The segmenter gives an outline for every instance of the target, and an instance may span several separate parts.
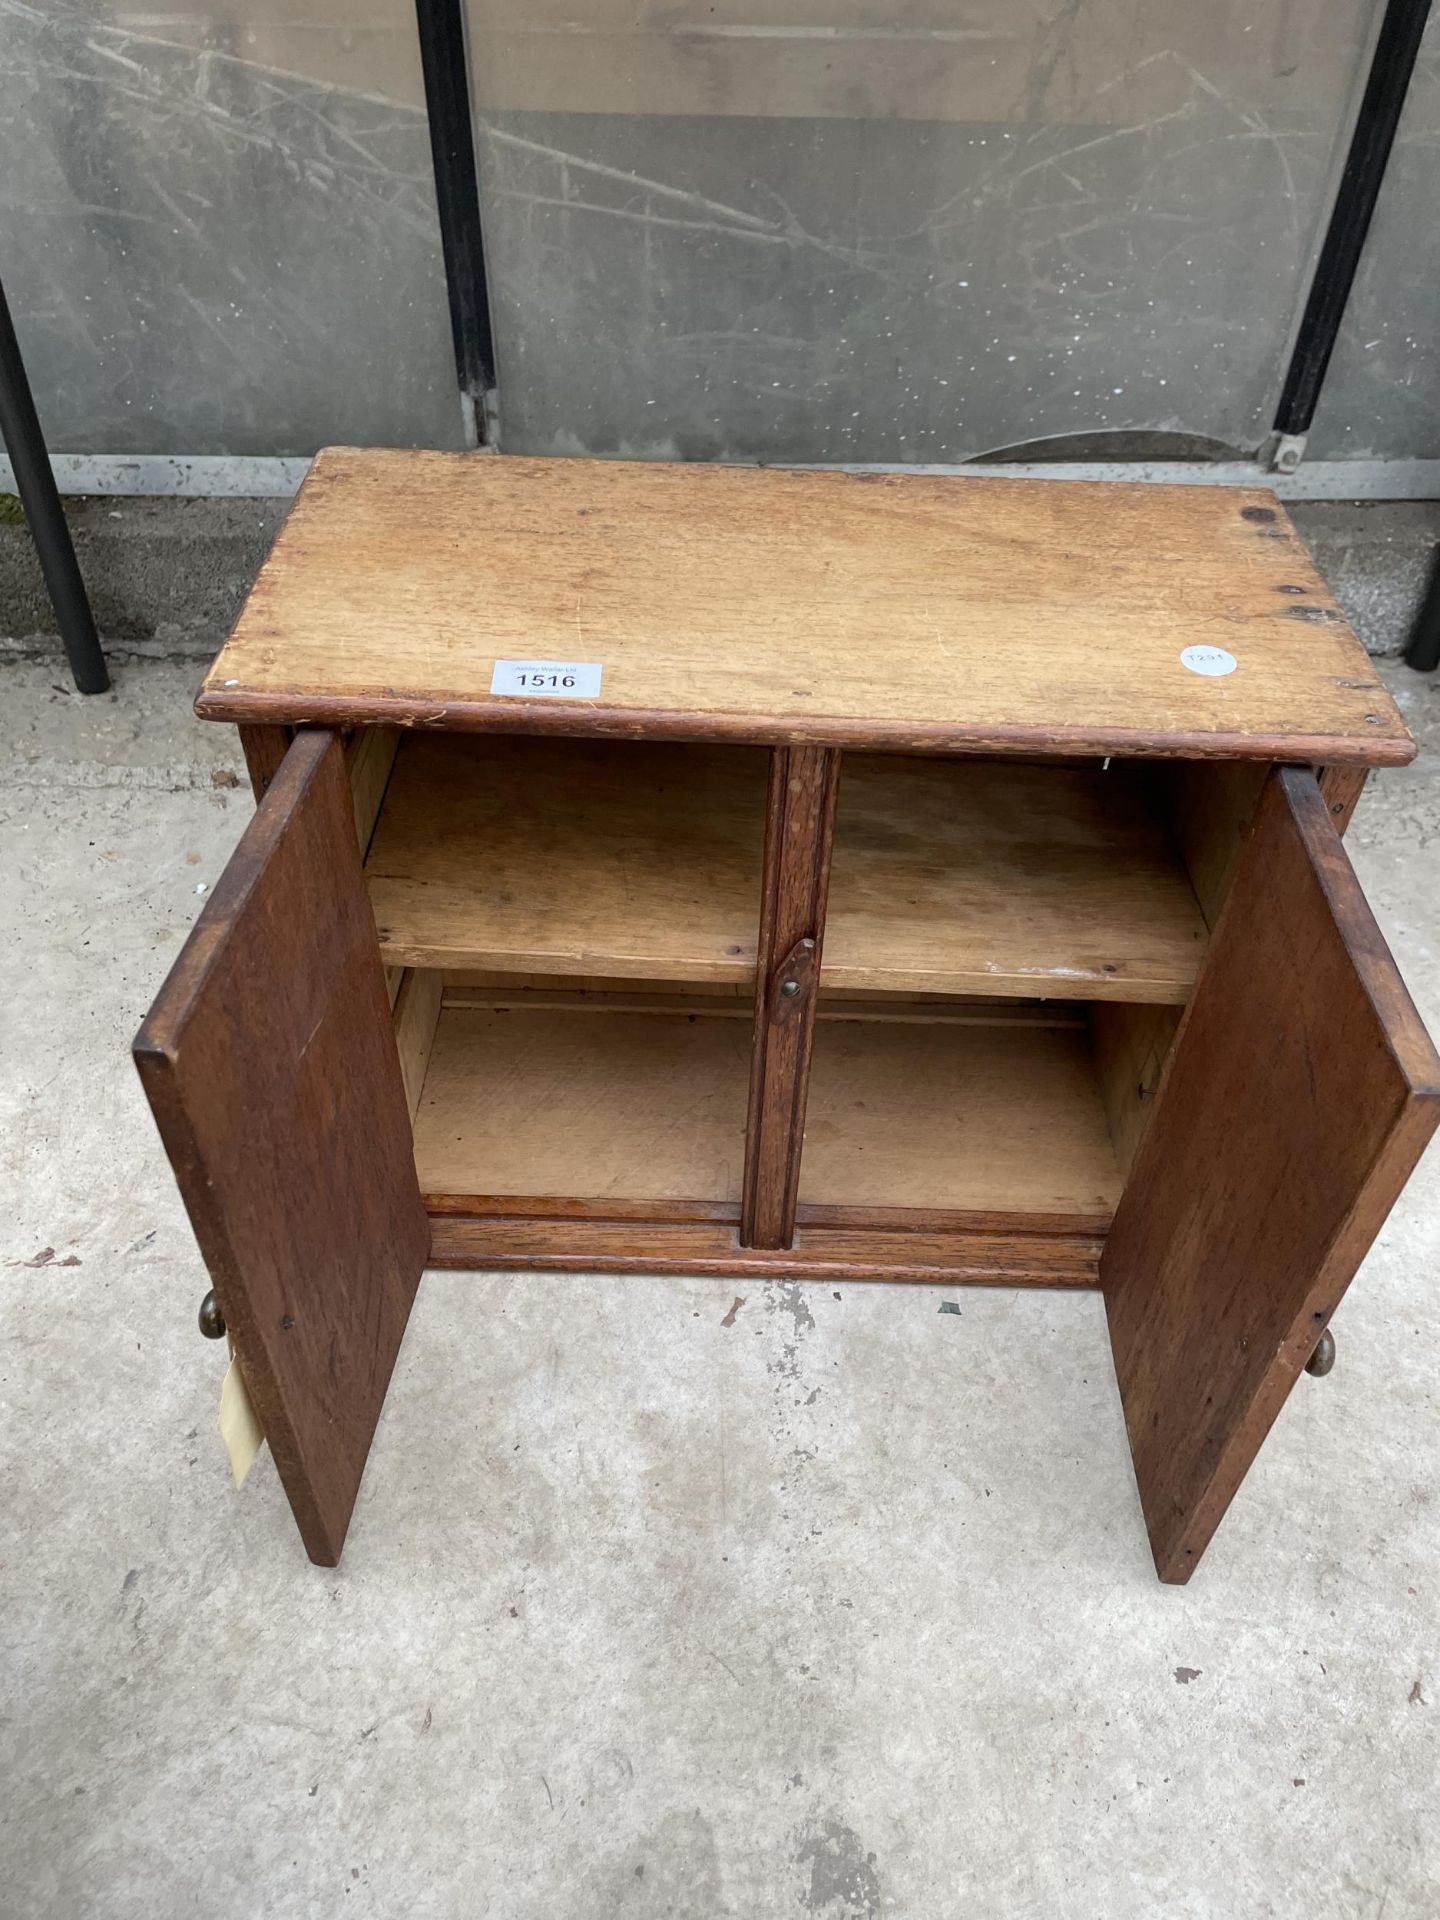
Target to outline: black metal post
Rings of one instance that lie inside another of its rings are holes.
[[[1430,10],[1431,0],[1389,0],[1384,16],[1327,232],[1323,243],[1274,422],[1276,435],[1295,438],[1309,432],[1327,366],[1332,354],[1378,197]]]
[[[84,694],[102,693],[110,687],[109,677],[53,475],[4,291],[0,284],[0,432],[12,463],[16,486],[32,534],[68,661],[78,690]]]
[[[486,395],[495,385],[495,358],[484,256],[478,181],[474,149],[462,0],[415,0],[428,115],[439,222],[459,383],[476,409],[477,429],[482,430]]]
[[[1440,548],[1432,556],[1431,569],[1425,592],[1404,655],[1407,665],[1418,671],[1433,671],[1440,666]]]

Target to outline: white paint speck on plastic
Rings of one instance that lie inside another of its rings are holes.
[[[1238,664],[1236,657],[1224,649],[1212,646],[1196,645],[1183,649],[1179,656],[1181,663],[1192,672],[1207,677],[1221,677],[1234,672]]]

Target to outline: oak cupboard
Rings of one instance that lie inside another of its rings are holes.
[[[1414,744],[1277,503],[1263,491],[785,472],[335,449],[319,455],[196,708],[239,727],[259,807],[138,1036],[135,1053],[243,1375],[312,1559],[337,1561],[407,1315],[425,1266],[671,1271],[1101,1289],[1139,1486],[1160,1577],[1186,1580],[1440,1116],[1440,1066],[1369,911],[1340,839],[1369,768],[1405,763]]]

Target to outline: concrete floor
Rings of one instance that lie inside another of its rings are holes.
[[[1440,1911],[1440,1393],[1440,1159],[1421,1168],[1335,1321],[1340,1361],[1327,1382],[1302,1381],[1190,1589],[1158,1586],[1145,1543],[1098,1298],[871,1286],[745,1287],[707,1280],[430,1275],[421,1290],[340,1571],[306,1564],[267,1454],[237,1496],[212,1427],[224,1358],[194,1331],[205,1276],[126,1053],[134,1029],[251,811],[232,734],[190,719],[194,663],[122,662],[113,698],[79,699],[54,662],[21,657],[1,674],[0,915],[4,922],[0,1112],[0,1635],[0,1913],[23,1920],[334,1914],[527,1920],[856,1920],[1103,1916],[1103,1920],[1430,1919]],[[1440,688],[1390,664],[1383,669],[1427,748],[1416,768],[1380,778],[1351,829],[1350,849],[1422,1008],[1440,1032]]]

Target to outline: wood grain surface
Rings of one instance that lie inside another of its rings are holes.
[[[1440,1119],[1440,1065],[1361,892],[1311,773],[1283,768],[1270,777],[1106,1244],[1101,1269],[1117,1375],[1156,1566],[1165,1581],[1187,1580],[1359,1263]]]
[[[353,806],[339,737],[312,731],[295,740],[135,1039],[135,1057],[254,1404],[311,1559],[330,1566],[338,1561],[372,1437],[429,1245],[429,1225],[416,1178],[405,1093],[357,846]]]
[[[738,990],[661,982],[605,981],[584,977],[571,984],[563,977],[460,972],[443,974],[446,1007],[588,1009],[619,1012],[682,1012],[754,1021],[753,998],[742,998]],[[1084,1029],[1092,1009],[1071,1001],[1013,1000],[988,996],[903,995],[889,992],[836,995],[821,991],[816,1008],[817,1020],[858,1019],[926,1024],[957,1021],[969,1024],[1023,1024]]]
[[[384,727],[369,727],[353,731],[345,741],[347,774],[351,785],[357,840],[363,858],[368,850],[385,798],[397,754],[400,737],[398,730]]]
[[[768,758],[759,749],[451,735],[404,739],[367,862],[367,874],[383,955],[390,964],[526,970],[581,975],[754,983]]]
[[[1045,995],[1056,998],[1183,1002],[1195,980],[1206,939],[1206,924],[1167,825],[1162,797],[1149,771],[1112,763],[1109,769],[845,754],[837,819],[822,977],[825,989]]]
[[[1368,775],[1368,768],[1342,765],[1323,767],[1316,770],[1318,783],[1333,825],[1338,833],[1343,836],[1363,795]]]
[[[741,1193],[751,1036],[744,1022],[679,1014],[450,1010],[441,1012],[415,1123],[415,1160],[426,1193],[493,1193],[597,1198],[738,1201]]]
[[[1270,758],[1375,765],[1407,762],[1414,743],[1281,508],[1266,491],[773,470],[332,448],[318,456],[197,705],[202,716],[241,721],[397,724],[433,728],[984,750]],[[598,700],[519,700],[489,693],[497,658],[598,663],[604,678]],[[1188,671],[1179,655],[1194,645],[1224,648],[1239,666],[1217,679]]]
[[[700,1273],[763,1279],[876,1280],[947,1284],[1094,1288],[1098,1283],[1099,1239],[1092,1236],[956,1229],[946,1232],[798,1226],[790,1248],[766,1249],[741,1246],[735,1227],[718,1222],[635,1223],[629,1220],[453,1216],[438,1213],[433,1217],[431,1266],[660,1274]]]
[[[681,1218],[697,1205],[734,1205],[741,1197],[750,1032],[740,1020],[693,1013],[446,1008],[440,1015],[415,1124],[416,1163],[427,1204],[493,1203],[493,1196],[575,1203],[644,1203],[635,1217],[655,1218],[653,1203]],[[1084,1030],[1019,1022],[981,1025],[897,1023],[850,1019],[818,1023],[799,1189],[802,1217],[835,1219],[834,1208],[964,1214],[1098,1233],[1114,1212],[1121,1179]]]
[[[1207,926],[1215,925],[1223,906],[1270,769],[1264,762],[1190,763],[1180,762],[1163,769],[1172,830]]]
[[[817,1024],[798,1197],[805,1204],[953,1209],[1108,1220],[1119,1196],[1121,1180],[1086,1034],[1072,1029],[1034,1026],[911,1025],[852,1020]]]
[[[437,970],[404,969],[393,1001],[392,1023],[409,1113],[413,1121],[423,1090],[442,1004],[443,977]]]
[[[291,743],[292,731],[287,725],[241,724],[237,730],[256,802],[261,800],[281,766]]]
[[[1152,1112],[1183,1010],[1176,1007],[1097,1002],[1088,1009],[1095,1070],[1118,1164],[1128,1172]]]
[[[744,1244],[776,1248],[788,1244],[793,1230],[814,1024],[822,967],[827,895],[841,756],[820,748],[777,749],[772,756],[768,789],[741,1232]]]
[[[765,757],[756,749],[450,735],[405,739],[366,867],[384,958],[392,964],[752,985],[754,978],[766,785]],[[1182,1002],[1195,979],[1207,929],[1166,820],[1164,797],[1149,769],[845,755],[821,982],[826,991],[934,992]]]
[[[803,1205],[797,1208],[797,1227],[922,1235],[1005,1235],[1097,1241],[1109,1225],[1109,1212],[1093,1216],[866,1206]],[[652,1224],[739,1223],[739,1203],[727,1201],[665,1201],[476,1193],[458,1194],[426,1193],[426,1205],[433,1216],[505,1219],[629,1222]]]

